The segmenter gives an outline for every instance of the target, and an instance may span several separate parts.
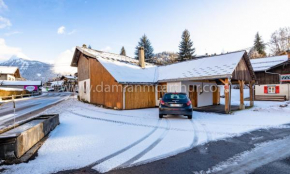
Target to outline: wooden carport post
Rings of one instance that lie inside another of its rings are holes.
[[[230,111],[230,98],[229,91],[230,93],[229,83],[229,79],[224,79],[226,80],[218,79],[224,84],[224,88],[225,102],[225,113],[227,113],[227,115]]]
[[[244,81],[242,80],[237,81],[239,82],[240,94],[240,105],[239,109],[241,110],[245,109],[244,100]]]
[[[250,105],[251,107],[254,106],[254,88],[253,87],[255,83],[255,81],[251,81],[249,84],[250,98]]]

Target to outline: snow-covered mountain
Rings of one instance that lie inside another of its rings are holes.
[[[0,63],[0,66],[16,66],[19,68],[21,76],[26,79],[29,80],[37,80],[46,81],[54,77],[56,77],[56,73],[53,70],[53,65],[51,64],[46,63],[38,61],[25,59],[16,57],[17,56],[13,56],[8,60]]]

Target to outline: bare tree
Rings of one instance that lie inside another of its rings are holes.
[[[284,28],[280,28],[280,29],[275,31],[271,36],[270,43],[270,47],[272,55],[278,55],[283,54],[286,50],[290,49],[290,27],[286,27]]]

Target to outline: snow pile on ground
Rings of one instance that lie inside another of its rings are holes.
[[[210,113],[193,112],[193,121],[181,116],[168,116],[163,119],[158,119],[158,108],[120,111],[101,108],[80,102],[74,98],[65,101],[46,111],[46,113],[60,113],[60,120],[61,124],[50,134],[50,136],[38,152],[38,156],[30,162],[11,166],[1,166],[6,169],[4,173],[21,172],[22,174],[41,173],[51,173],[64,170],[75,169],[86,167],[90,167],[101,172],[106,172],[115,169],[135,165],[142,164],[170,156],[182,152],[200,144],[224,138],[236,136],[246,132],[261,128],[277,127],[282,128],[287,126],[281,124],[290,123],[290,106],[282,108],[278,106],[289,102],[255,102],[255,107],[247,110],[239,111],[229,115]],[[232,101],[238,103],[239,90],[232,90]],[[245,96],[249,91],[245,90]]]

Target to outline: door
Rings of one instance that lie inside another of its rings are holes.
[[[193,108],[194,107],[197,107],[197,87],[192,85],[190,85],[189,88],[189,97],[192,103]]]

